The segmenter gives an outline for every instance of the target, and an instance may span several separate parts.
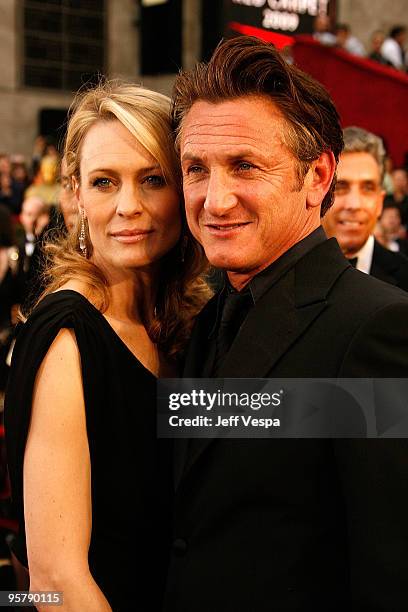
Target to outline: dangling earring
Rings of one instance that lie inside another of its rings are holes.
[[[87,259],[87,248],[86,244],[85,227],[85,215],[84,210],[85,209],[81,208],[81,221],[79,239],[79,246],[83,256]]]
[[[182,238],[180,245],[181,262],[184,263],[185,259],[185,255],[188,243],[188,236],[186,235],[185,234]]]

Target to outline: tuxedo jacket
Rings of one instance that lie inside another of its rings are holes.
[[[176,492],[174,542],[165,605],[166,612],[186,612],[374,611],[408,610],[408,441],[391,439],[202,439],[176,442]],[[250,311],[222,365],[219,376],[240,378],[263,377],[406,377],[408,372],[408,296],[402,291],[354,269],[343,256],[334,238],[317,245],[262,296]],[[200,313],[193,332],[184,370],[185,377],[200,377],[207,350],[209,333],[214,324],[217,296]]]
[[[391,251],[382,246],[378,241],[375,241],[372,261],[370,271],[370,275],[408,291],[408,258],[401,253]]]

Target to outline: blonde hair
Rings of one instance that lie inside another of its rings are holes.
[[[67,165],[67,174],[81,184],[80,167],[81,147],[90,128],[97,122],[118,120],[158,162],[167,183],[176,187],[182,199],[178,159],[175,151],[169,116],[170,100],[165,96],[137,85],[111,81],[102,83],[78,95],[73,103],[65,142],[64,155]],[[175,357],[184,347],[189,337],[194,318],[212,294],[201,276],[207,269],[208,265],[202,248],[192,237],[185,222],[183,206],[181,208],[184,230],[179,242],[162,260],[158,295],[153,319],[145,319],[149,335],[169,357]],[[101,270],[81,253],[79,246],[80,218],[76,228],[58,243],[49,243],[46,248],[46,264],[44,274],[47,286],[41,297],[58,289],[74,277],[84,282],[96,297],[96,307],[104,313],[109,305],[109,294],[107,282]],[[92,253],[92,246],[86,224],[86,244],[88,258]]]

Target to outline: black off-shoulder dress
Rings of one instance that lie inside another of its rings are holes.
[[[148,612],[160,610],[166,575],[170,543],[171,473],[171,447],[168,440],[156,440],[155,378],[128,349],[103,316],[88,300],[75,291],[63,290],[46,297],[34,310],[17,335],[7,393],[5,418],[8,459],[14,505],[20,528],[14,551],[23,564],[27,564],[25,537],[23,494],[23,460],[30,420],[33,389],[37,372],[52,342],[62,328],[74,329],[80,354],[91,464],[92,496],[92,529],[89,557],[91,573],[115,612],[131,611]]]

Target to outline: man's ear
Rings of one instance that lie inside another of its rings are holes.
[[[306,207],[309,208],[320,206],[324,198],[330,187],[336,168],[336,163],[334,155],[330,150],[322,153],[318,159],[312,162],[308,174],[308,188],[306,198]]]

